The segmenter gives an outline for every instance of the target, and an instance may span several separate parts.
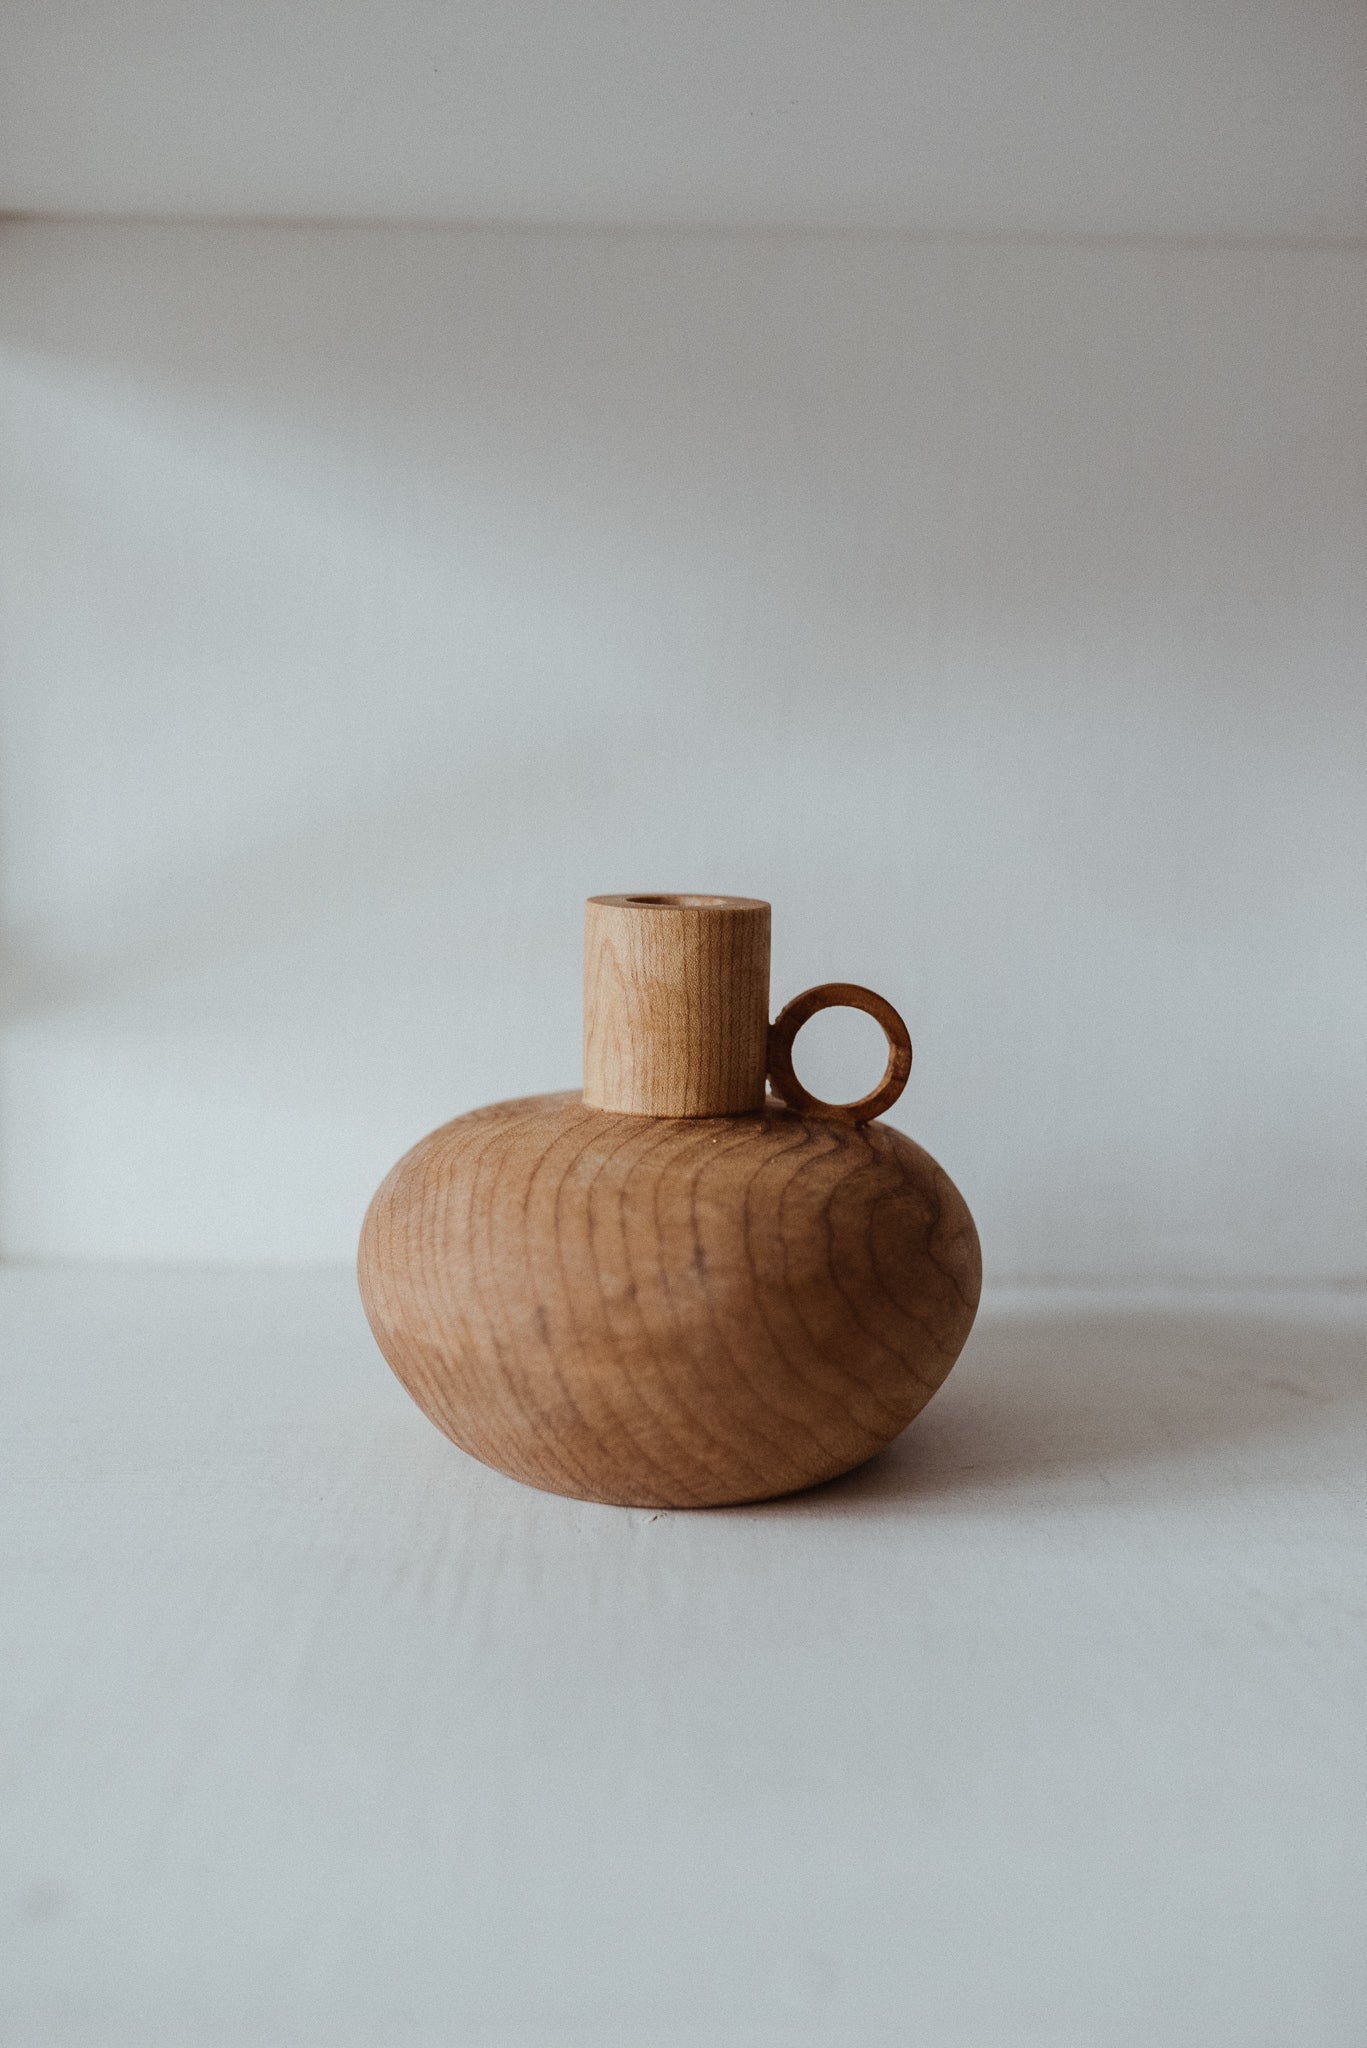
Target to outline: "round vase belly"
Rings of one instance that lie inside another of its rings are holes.
[[[610,1113],[569,1092],[500,1103],[454,1120],[420,1142],[393,1169],[372,1199],[361,1236],[360,1279],[366,1311],[384,1357],[422,1409],[459,1447],[517,1479],[583,1500],[679,1508],[759,1500],[826,1480],[859,1464],[898,1435],[940,1385],[965,1342],[978,1304],[981,1270],[976,1228],[958,1190],[927,1152],[886,1124],[825,1121],[774,1104],[742,1114],[682,1117]]]

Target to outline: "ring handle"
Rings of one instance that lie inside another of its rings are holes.
[[[792,1109],[813,1117],[855,1125],[874,1119],[893,1105],[903,1091],[912,1065],[912,1045],[906,1025],[891,1003],[874,991],[856,984],[828,983],[810,988],[787,1003],[769,1029],[767,1071],[774,1092]],[[850,1007],[867,1013],[881,1025],[888,1039],[889,1055],[884,1075],[875,1090],[848,1104],[830,1104],[811,1095],[795,1076],[791,1050],[797,1032],[812,1016],[829,1007]]]

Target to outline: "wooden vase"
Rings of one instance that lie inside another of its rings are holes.
[[[359,1277],[365,1310],[382,1353],[418,1405],[462,1450],[516,1478],[563,1495],[632,1506],[687,1507],[765,1500],[854,1468],[898,1435],[942,1382],[966,1341],[978,1304],[982,1266],[974,1223],[958,1190],[927,1152],[876,1117],[901,1094],[913,1056],[905,1024],[886,1000],[851,983],[809,989],[768,1024],[770,905],[746,898],[675,895],[590,898],[585,929],[584,1090],[510,1100],[460,1116],[419,1142],[390,1172],[371,1201],[360,1238]],[[793,1074],[792,1039],[806,1018],[834,1003],[865,1009],[883,1025],[891,1049],[883,1082],[862,1101],[838,1106],[813,1099]]]

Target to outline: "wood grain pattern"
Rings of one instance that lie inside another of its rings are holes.
[[[982,1283],[978,1240],[966,1205],[941,1168],[906,1137],[866,1119],[899,1094],[912,1060],[906,1025],[884,998],[852,984],[826,984],[789,1003],[771,1033],[767,1024],[770,906],[756,899],[689,895],[592,897],[585,926],[584,1092],[504,1102],[455,1120],[419,1143],[389,1175],[369,1207],[360,1247],[360,1290],[381,1351],[420,1406],[460,1447],[510,1475],[557,1493],[632,1506],[698,1506],[758,1500],[802,1488],[858,1465],[903,1429],[944,1378],[970,1330]],[[816,1104],[792,1074],[791,1039],[815,1010],[842,1001],[870,1011],[889,1033],[889,1066],[877,1090],[852,1105]],[[766,1065],[800,1108],[764,1099]]]
[[[796,1490],[854,1467],[895,1437],[938,1388],[966,1339],[978,1303],[981,1271],[977,1236],[965,1203],[945,1173],[914,1141],[880,1123],[857,1127],[805,1119],[776,1104],[730,1118],[654,1119],[596,1111],[574,1092],[501,1103],[455,1120],[417,1144],[380,1186],[365,1220],[360,1253],[361,1291],[378,1344],[409,1393],[456,1444],[487,1463],[542,1488],[591,1500],[648,1506],[698,1506],[754,1500]]]
[[[770,905],[756,899],[699,895],[611,895],[589,898],[586,909],[584,969],[584,1101],[597,1109],[669,1117],[729,1115],[759,1108],[764,1099],[768,1027]]]

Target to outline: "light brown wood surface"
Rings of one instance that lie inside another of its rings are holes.
[[[770,905],[756,899],[697,895],[590,897],[586,907],[584,969],[584,1101],[597,1109],[670,1117],[725,1115],[758,1108],[764,1100],[768,1026]]]
[[[409,1392],[454,1442],[486,1463],[547,1490],[605,1502],[676,1507],[756,1500],[796,1489],[852,1468],[898,1435],[941,1383],[966,1339],[978,1303],[981,1262],[972,1217],[950,1180],[920,1147],[890,1127],[807,1120],[775,1104],[737,1118],[656,1119],[594,1111],[572,1092],[504,1103],[461,1117],[425,1139],[391,1172],[372,1202],[361,1243],[361,1290],[379,1346]]]
[[[817,1118],[857,1124],[874,1119],[893,1105],[902,1093],[911,1070],[913,1049],[904,1020],[887,999],[858,984],[828,983],[812,987],[787,1003],[771,1027],[768,1044],[768,1074],[776,1094],[792,1109]],[[799,1080],[793,1066],[793,1043],[800,1028],[822,1009],[848,1006],[868,1013],[882,1026],[888,1039],[889,1053],[884,1073],[876,1087],[862,1097],[848,1103],[832,1104],[812,1095]]]
[[[590,898],[585,924],[585,1090],[500,1103],[459,1118],[422,1140],[389,1174],[369,1206],[360,1247],[361,1294],[380,1349],[415,1400],[454,1442],[493,1467],[548,1490],[603,1502],[677,1508],[756,1500],[802,1488],[859,1464],[901,1432],[943,1380],[970,1331],[982,1281],[978,1241],[966,1204],[942,1169],[906,1136],[868,1118],[899,1095],[912,1061],[907,1028],[887,1000],[854,984],[825,984],[795,999],[768,1029],[769,905],[752,899],[677,895]],[[792,1073],[791,1040],[810,1014],[837,1002],[868,1009],[889,1034],[889,1064],[879,1087],[853,1105],[816,1103]],[[766,1065],[797,1108],[764,1096]]]

